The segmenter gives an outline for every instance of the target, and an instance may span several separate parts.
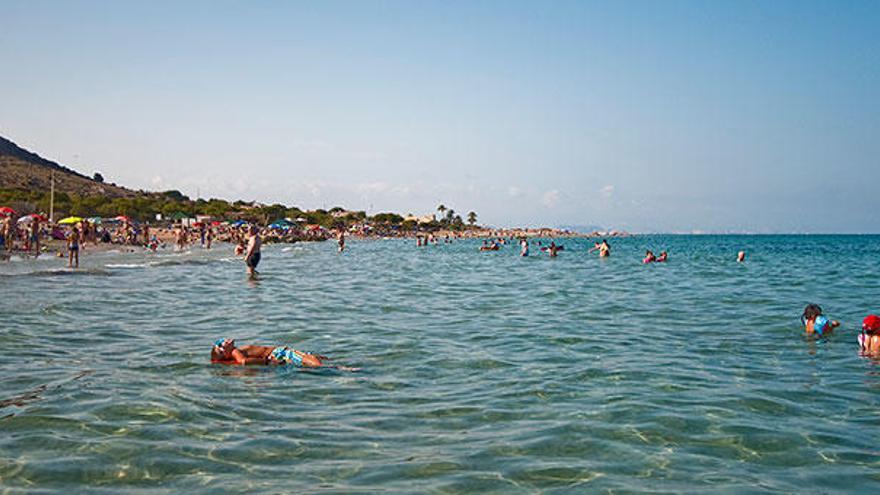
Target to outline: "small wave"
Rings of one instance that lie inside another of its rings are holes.
[[[144,263],[128,263],[130,264],[122,263],[117,263],[113,264],[106,264],[105,266],[106,268],[123,269],[129,269],[146,268],[148,265]]]
[[[56,269],[41,270],[19,273],[0,273],[0,277],[44,277],[67,276],[112,276],[111,272],[100,268],[60,268]]]
[[[163,260],[150,261],[147,265],[153,267],[171,266],[190,265],[206,265],[212,262],[212,260],[194,259],[167,259]]]

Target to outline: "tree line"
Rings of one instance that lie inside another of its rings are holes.
[[[139,222],[156,222],[156,213],[168,220],[183,216],[207,215],[220,220],[241,220],[264,225],[282,218],[303,219],[304,223],[320,225],[327,228],[346,227],[367,221],[372,223],[403,230],[434,230],[442,228],[453,230],[463,230],[475,227],[477,216],[472,210],[468,215],[468,225],[453,210],[442,206],[440,219],[420,224],[414,220],[407,220],[397,213],[385,212],[369,216],[363,211],[347,211],[339,206],[326,210],[303,210],[295,206],[287,206],[279,203],[266,205],[238,200],[233,202],[215,198],[194,200],[176,190],[156,193],[144,193],[136,196],[113,198],[92,195],[86,196],[73,193],[55,192],[54,209],[56,219],[68,216],[111,218],[120,215],[125,215]],[[9,205],[21,215],[38,212],[48,213],[50,209],[50,193],[41,191],[31,191],[0,189],[0,205]]]

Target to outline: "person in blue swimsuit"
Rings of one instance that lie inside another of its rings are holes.
[[[811,303],[806,306],[802,315],[801,320],[805,328],[807,335],[813,335],[824,336],[840,325],[839,321],[831,320],[823,315],[822,308],[816,304]]]

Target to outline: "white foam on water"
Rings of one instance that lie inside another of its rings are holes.
[[[125,269],[144,268],[148,266],[148,264],[134,263],[113,263],[104,265],[107,268],[121,268]]]

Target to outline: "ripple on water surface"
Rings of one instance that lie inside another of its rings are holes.
[[[707,492],[877,492],[880,488],[880,369],[855,349],[856,325],[866,313],[880,311],[879,237],[715,236],[643,236],[613,241],[614,257],[603,261],[585,252],[591,242],[569,239],[557,260],[538,255],[522,259],[513,245],[493,253],[480,253],[474,240],[417,249],[411,241],[352,241],[341,255],[330,242],[266,247],[259,282],[246,282],[242,265],[227,246],[176,253],[84,253],[80,270],[66,270],[61,259],[0,263],[0,330],[6,349],[0,360],[0,487],[17,490],[212,492],[218,490],[248,492],[307,486],[314,492],[498,492],[502,493],[622,491]],[[211,341],[225,335],[244,342],[283,343],[332,355],[339,364],[362,367],[362,373],[212,366],[207,361]],[[844,326],[827,340],[804,339],[797,321],[801,308],[815,300]],[[670,263],[644,266],[639,261],[645,249],[670,252]],[[731,262],[740,248],[748,252],[747,264]]]

